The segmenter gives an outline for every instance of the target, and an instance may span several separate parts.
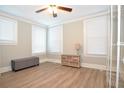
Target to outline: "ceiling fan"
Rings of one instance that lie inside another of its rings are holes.
[[[34,12],[39,13],[43,11],[47,10],[52,14],[54,18],[57,17],[57,9],[59,9],[67,12],[71,12],[72,10],[72,8],[61,6],[53,5],[49,5],[49,6],[39,10],[38,10]]]

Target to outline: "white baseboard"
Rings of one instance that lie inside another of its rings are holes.
[[[59,63],[61,63],[61,60],[59,59],[47,59],[48,62]]]
[[[42,63],[47,62],[48,59],[42,59],[44,60],[40,60],[39,63]]]
[[[7,66],[5,67],[1,67],[0,70],[0,75],[1,77],[1,73],[8,72],[8,71],[12,71],[11,66]],[[47,59],[42,59],[44,60],[40,60],[40,63],[47,62]]]
[[[102,70],[106,70],[106,66],[102,65],[92,64],[86,63],[82,63],[81,66],[82,67],[92,68]],[[59,59],[44,59],[39,61],[41,62],[39,63],[50,62],[57,63],[61,63],[61,60]],[[11,66],[6,66],[8,67],[1,67],[0,69],[0,73],[2,73],[6,72],[11,71]]]
[[[11,66],[6,66],[8,67],[1,67],[0,69],[0,73],[2,73],[6,72],[11,71]]]
[[[102,70],[106,70],[106,66],[104,65],[93,64],[87,63],[81,63],[81,67],[84,67],[97,69]],[[57,59],[59,60],[55,59],[49,59],[47,60],[48,62],[61,63],[61,60]]]
[[[106,70],[106,66],[104,65],[92,64],[87,63],[83,63],[82,62],[81,67],[85,67],[90,68],[102,70]]]

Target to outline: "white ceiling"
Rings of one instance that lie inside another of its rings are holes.
[[[0,5],[0,11],[6,12],[13,15],[25,18],[30,20],[35,21],[39,23],[44,24],[48,26],[56,24],[61,22],[68,21],[73,19],[82,17],[88,15],[93,14],[98,12],[107,11],[108,7],[107,5],[68,5],[68,7],[71,7],[73,9],[71,13],[64,12],[62,11],[58,11],[58,16],[57,18],[53,18],[52,15],[49,14],[47,10],[43,12],[39,13],[35,13],[35,11],[44,7],[46,6],[40,5]]]

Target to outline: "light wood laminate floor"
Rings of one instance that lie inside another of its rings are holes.
[[[87,68],[81,67],[83,68],[75,68],[66,66],[62,66],[61,64],[46,62],[47,63],[43,63],[38,66],[26,69],[16,72],[11,72],[3,73],[1,77],[0,78],[0,87],[3,87],[8,88],[6,87],[12,88],[10,87],[29,88],[31,87],[36,88],[92,88],[96,87],[98,88],[102,88],[106,87],[106,73],[107,72],[94,69]]]

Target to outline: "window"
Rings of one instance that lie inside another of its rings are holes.
[[[16,44],[17,42],[17,21],[13,20],[14,19],[7,18],[0,16],[0,44],[2,45],[6,44],[4,45],[12,44]]]
[[[107,26],[108,28],[108,23],[107,16],[99,16],[99,17],[88,19],[84,21],[84,51],[86,55],[106,55],[107,53],[107,36],[108,30]]]
[[[32,52],[33,54],[38,53],[45,53],[46,51],[46,30],[45,29],[38,26],[32,26]]]
[[[48,35],[48,52],[51,53],[61,53],[62,51],[62,34],[63,36],[62,32],[63,34],[63,29],[62,25],[58,25],[60,26],[57,26],[49,28]]]

